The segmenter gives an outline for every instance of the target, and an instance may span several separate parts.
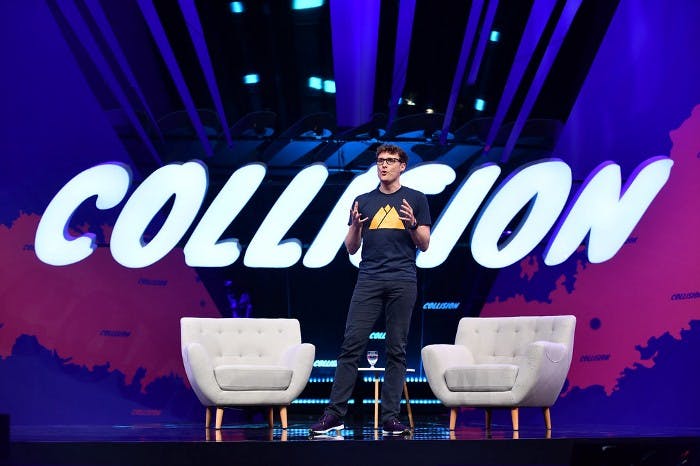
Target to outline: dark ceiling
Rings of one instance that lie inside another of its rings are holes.
[[[362,89],[354,96],[373,95],[373,109],[365,127],[358,129],[337,124],[337,95],[308,87],[311,75],[333,82],[337,61],[353,57],[334,57],[332,9],[336,3],[325,1],[315,8],[292,10],[293,1],[141,0],[114,1],[81,0],[74,2],[51,1],[52,10],[91,87],[130,152],[138,172],[145,176],[161,164],[198,157],[229,169],[251,161],[269,162],[289,141],[312,129],[311,135],[322,142],[304,155],[278,159],[279,168],[322,160],[334,149],[326,146],[339,139],[391,139],[419,125],[426,126],[418,138],[428,145],[413,150],[425,160],[435,159],[470,128],[477,128],[477,144],[483,145],[508,88],[516,61],[516,52],[527,42],[526,31],[538,16],[545,18],[532,46],[532,54],[519,59],[526,62],[520,80],[511,85],[513,102],[504,106],[499,129],[507,131],[492,144],[503,144],[524,103],[544,56],[557,41],[556,30],[565,10],[580,2],[573,0],[544,0],[416,1],[401,103],[394,120],[388,121],[392,91],[397,82],[394,65],[400,9],[415,2],[389,0],[380,2],[376,51],[376,76],[373,89]],[[612,0],[582,0],[565,35],[526,119],[565,123],[619,1]],[[466,77],[476,58],[471,54],[454,103],[453,114],[446,117],[468,23],[474,14],[473,51],[481,38],[486,45],[473,84]],[[212,88],[194,38],[202,37],[216,90]],[[457,139],[440,139],[438,130],[447,124]],[[366,158],[360,157],[340,169],[361,168]],[[242,80],[246,74],[258,74],[259,83],[249,85]],[[229,136],[233,140],[256,139],[256,144],[228,144]],[[556,134],[542,134],[548,145],[555,143]],[[487,22],[489,7],[495,9],[491,26]],[[483,110],[475,109],[476,98],[484,101]],[[498,32],[498,41],[491,40],[493,30]],[[549,4],[551,13],[540,13]],[[162,28],[161,42],[155,39]]]

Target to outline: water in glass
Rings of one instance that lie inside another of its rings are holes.
[[[371,350],[367,351],[367,359],[371,367],[374,367],[378,360],[378,351],[374,350]]]

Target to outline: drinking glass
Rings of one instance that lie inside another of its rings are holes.
[[[374,367],[378,360],[378,351],[374,350],[370,350],[368,351],[367,352],[367,359],[371,367],[374,368]]]

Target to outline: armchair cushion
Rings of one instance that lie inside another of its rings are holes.
[[[269,365],[242,365],[222,365],[214,367],[214,373],[217,383],[222,390],[239,391],[266,390],[286,390],[289,386],[291,382],[293,371],[283,366]]]
[[[559,395],[571,363],[574,338],[575,316],[468,317],[460,319],[454,344],[433,344],[422,348],[423,365],[431,389],[437,398],[448,407],[465,406],[477,407],[516,406],[550,407]]]
[[[305,387],[312,369],[316,349],[312,344],[302,343],[299,321],[295,319],[220,318],[200,318],[182,317],[181,322],[181,345],[184,363],[188,379],[196,395],[204,406],[249,406],[253,405],[286,406],[296,399]]]
[[[551,428],[549,409],[558,397],[565,382],[572,358],[576,318],[572,315],[553,316],[467,317],[460,319],[454,344],[431,344],[422,349],[423,366],[431,390],[444,405],[450,408],[450,431],[455,428],[458,407],[479,407],[489,409],[496,407],[511,408],[513,430],[518,430],[518,408],[527,406],[543,408],[545,413],[545,426]],[[486,414],[487,429],[490,428],[490,414]]]
[[[479,364],[477,365],[471,365],[451,367],[445,371],[445,381],[450,391],[461,392],[501,392],[513,389],[518,372],[518,366],[510,364]]]

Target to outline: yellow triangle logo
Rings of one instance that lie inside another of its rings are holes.
[[[405,229],[403,222],[399,217],[399,215],[395,208],[388,205],[381,207],[373,217],[369,227],[370,230],[383,228],[392,229]]]

